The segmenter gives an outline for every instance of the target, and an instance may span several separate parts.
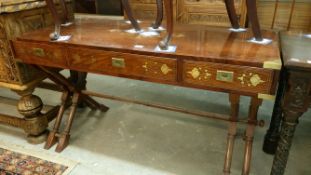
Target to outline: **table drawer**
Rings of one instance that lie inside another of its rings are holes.
[[[176,59],[164,58],[160,57],[148,56],[144,56],[133,54],[121,53],[110,51],[106,51],[94,49],[83,49],[70,47],[68,52],[69,64],[71,69],[76,69],[84,71],[91,71],[97,73],[101,73],[113,75],[119,75],[132,77],[139,78],[146,78],[152,80],[162,80],[166,81],[175,82],[177,77],[177,64]]]
[[[15,50],[14,49],[16,58],[21,60],[24,62],[32,64],[35,63],[38,65],[45,65],[54,66],[62,68],[67,68],[66,53],[66,49],[56,45],[50,44],[31,43],[27,42],[19,41],[13,41],[13,43]]]
[[[252,67],[231,65],[215,63],[211,63],[191,61],[184,61],[183,66],[183,82],[187,84],[194,85],[219,88],[227,90],[235,90],[256,93],[263,93],[270,94],[270,90],[272,86],[273,78],[273,71],[266,69],[256,68]]]

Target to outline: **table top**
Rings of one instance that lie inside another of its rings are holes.
[[[280,64],[278,37],[276,33],[268,31],[263,31],[263,36],[273,40],[272,44],[264,45],[251,43],[246,41],[252,37],[252,32],[246,32],[236,33],[230,31],[226,28],[209,27],[200,25],[187,25],[177,24],[175,25],[173,38],[170,44],[178,46],[176,52],[172,53],[160,52],[156,52],[155,48],[166,32],[161,32],[159,36],[148,37],[137,34],[132,34],[124,31],[132,28],[132,26],[123,20],[114,20],[91,18],[80,18],[75,20],[74,24],[68,27],[62,27],[62,35],[72,35],[71,40],[64,42],[53,42],[56,44],[76,45],[88,47],[94,47],[107,50],[116,51],[147,55],[152,55],[175,58],[189,58],[203,61],[259,67],[265,67],[265,63],[275,63]],[[48,36],[55,28],[51,27],[27,33],[19,37],[18,40],[24,40],[34,42],[50,42]],[[146,30],[150,25],[151,21],[144,21],[141,25]]]
[[[307,34],[303,33],[293,32],[281,32],[281,38],[282,56],[284,63],[285,67],[291,67],[300,69],[304,69],[311,70],[311,38],[307,37]]]

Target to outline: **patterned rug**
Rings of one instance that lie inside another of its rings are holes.
[[[62,175],[68,168],[68,166],[55,163],[35,157],[16,152],[11,151],[6,149],[0,148],[0,175]]]

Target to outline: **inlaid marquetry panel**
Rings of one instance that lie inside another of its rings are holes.
[[[85,68],[89,71],[96,73],[101,73],[115,75],[131,76],[151,79],[152,80],[161,80],[175,82],[177,78],[177,64],[175,59],[166,58],[149,56],[145,56],[133,54],[127,54],[110,51],[105,51],[93,49],[87,49],[69,48],[68,63],[72,69],[78,69],[82,71],[86,71]]]
[[[224,89],[239,90],[243,89],[243,91],[257,93],[268,93],[273,83],[273,73],[267,69],[263,69],[244,66],[236,66],[223,64],[213,63],[200,62],[190,61],[185,61],[183,65],[183,82],[193,85],[199,85],[209,87],[221,88]]]

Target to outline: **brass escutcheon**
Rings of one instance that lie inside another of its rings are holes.
[[[217,73],[216,80],[220,81],[229,82],[233,82],[234,72],[229,71],[217,70]]]
[[[120,68],[124,68],[125,66],[125,62],[123,58],[118,58],[112,57],[112,66],[115,67]]]
[[[46,55],[44,49],[40,48],[33,48],[32,51],[33,55],[40,57],[44,57]]]

